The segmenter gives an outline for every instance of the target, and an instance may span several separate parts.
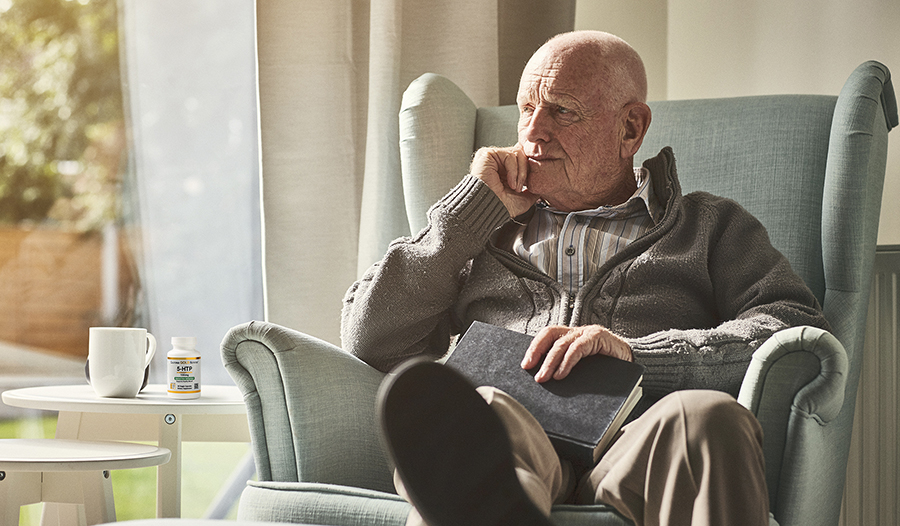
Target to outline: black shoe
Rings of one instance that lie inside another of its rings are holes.
[[[465,378],[450,368],[433,362],[414,360],[402,365],[384,380],[379,391],[378,406],[382,430],[391,457],[412,503],[430,526],[492,526],[496,525],[525,526],[548,526],[552,524],[529,499],[516,476],[509,438],[498,416]]]

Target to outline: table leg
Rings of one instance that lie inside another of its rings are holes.
[[[4,472],[0,481],[0,526],[18,526],[20,517],[20,506],[41,502],[41,472]]]
[[[116,520],[114,501],[109,471],[61,471],[61,472],[43,472],[41,487],[41,501],[57,503],[58,524],[76,523],[80,525],[88,525],[108,523]]]
[[[181,483],[182,461],[181,455],[182,449],[182,415],[170,415],[160,416],[159,429],[159,446],[170,450],[171,457],[168,463],[158,466],[157,481],[157,517],[164,518],[179,518],[181,514]]]
[[[65,526],[84,525],[86,521],[84,508],[75,504],[67,504],[55,502],[44,502],[41,513],[41,526]],[[58,416],[55,437],[62,439],[78,439],[81,428],[81,413],[75,412],[60,412]]]
[[[83,497],[87,525],[116,522],[116,516],[110,471],[95,472],[81,472],[82,477]]]

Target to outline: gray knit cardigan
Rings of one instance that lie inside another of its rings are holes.
[[[478,178],[467,176],[428,211],[429,224],[414,237],[394,240],[383,259],[371,267],[346,293],[342,315],[342,343],[345,349],[379,370],[387,371],[405,359],[421,354],[437,358],[446,353],[453,337],[477,320],[532,334],[551,324],[576,325],[601,324],[629,341],[636,361],[647,367],[644,379],[645,404],[676,390],[698,388],[722,390],[736,396],[753,351],[776,331],[799,324],[828,328],[817,300],[780,252],[773,248],[763,225],[734,201],[700,192],[682,196],[671,149],[666,148],[643,164],[650,172],[654,191],[666,208],[659,224],[607,261],[572,298],[558,282],[517,256],[496,247],[512,231],[510,218],[502,202]]]

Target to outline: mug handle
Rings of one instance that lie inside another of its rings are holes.
[[[146,368],[150,363],[155,353],[157,347],[157,343],[155,337],[149,332],[146,333],[148,344],[148,348],[145,359],[144,368]]]

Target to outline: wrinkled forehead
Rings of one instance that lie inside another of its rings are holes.
[[[529,101],[533,102],[538,101],[560,102],[567,99],[574,99],[581,105],[593,106],[601,102],[606,83],[602,68],[594,61],[585,60],[581,57],[562,54],[538,53],[524,67],[517,96],[517,102]]]

